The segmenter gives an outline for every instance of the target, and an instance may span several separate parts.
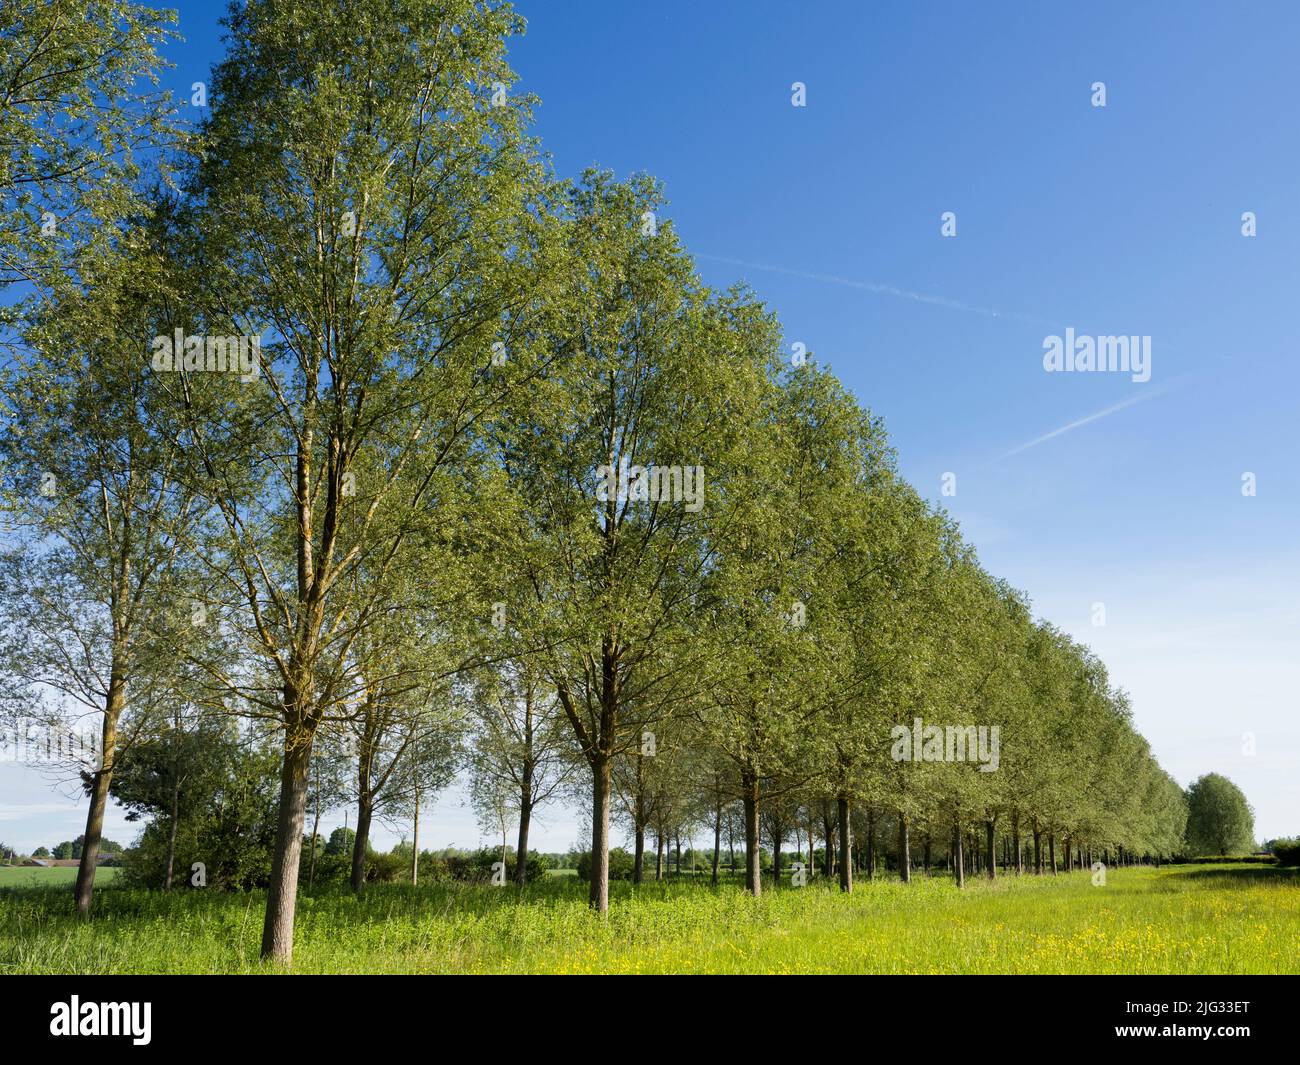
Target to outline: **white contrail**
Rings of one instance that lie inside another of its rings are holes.
[[[834,284],[880,295],[884,295],[996,319],[1014,320],[1032,324],[1054,326],[1056,324],[1015,312],[1010,313],[974,306],[944,297],[902,289],[894,285],[846,278],[833,275],[798,270],[767,264],[757,263],[726,257],[696,253],[695,258],[724,263],[752,270],[761,270],[812,281]]]
[[[1023,452],[1051,439],[1058,437],[1075,429],[1103,418],[1128,407],[1163,394],[1167,389],[1147,391],[1062,426],[1012,449],[997,457],[994,461],[999,461]]]

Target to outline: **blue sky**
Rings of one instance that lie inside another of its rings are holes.
[[[1107,3],[1059,5],[926,3],[519,0],[530,30],[511,50],[522,88],[541,97],[535,130],[563,176],[596,163],[622,175],[644,169],[665,181],[672,218],[707,282],[723,287],[743,278],[778,313],[789,341],[800,340],[886,422],[906,477],[958,519],[989,570],[1030,593],[1037,613],[1094,647],[1133,698],[1136,725],[1180,784],[1216,770],[1238,782],[1255,808],[1258,837],[1296,833],[1300,806],[1300,661],[1296,637],[1300,615],[1300,480],[1296,466],[1300,379],[1294,355],[1300,256],[1300,66],[1293,61],[1300,14],[1295,4]],[[85,808],[31,809],[61,802],[33,773],[0,765],[0,837],[23,847],[79,834]],[[1077,334],[1151,336],[1151,381],[1114,373],[1045,373],[1042,363],[1045,336]],[[170,85],[183,97],[221,53],[215,4],[184,2]],[[449,792],[421,835],[433,844],[478,842],[473,818]],[[576,819],[553,810],[534,837],[540,849],[562,849],[579,837]],[[957,214],[957,236],[940,236],[940,215]],[[807,107],[791,107],[792,82],[807,85]],[[956,474],[957,495],[940,499],[943,473]],[[1258,236],[1241,236],[1244,211],[1256,213]],[[127,841],[133,830],[110,817],[107,833]],[[1106,83],[1106,107],[1091,106],[1095,81]],[[1242,495],[1244,472],[1256,474],[1257,495]],[[1091,624],[1097,602],[1105,604],[1105,627]],[[1242,754],[1244,732],[1255,734],[1255,754]]]

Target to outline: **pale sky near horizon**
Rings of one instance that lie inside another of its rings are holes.
[[[1257,838],[1300,834],[1300,542],[1296,428],[1300,421],[1300,373],[1294,353],[1300,258],[1300,67],[1294,59],[1300,12],[1294,4],[1107,2],[1073,5],[660,0],[654,3],[519,0],[530,30],[511,50],[522,88],[540,95],[536,130],[562,176],[596,163],[623,175],[644,169],[665,181],[672,219],[709,284],[747,281],[781,318],[788,341],[800,340],[886,422],[905,477],[956,517],[988,570],[1029,593],[1036,612],[1093,648],[1132,697],[1135,725],[1181,785],[1214,770],[1233,779],[1255,808]],[[86,806],[53,793],[32,771],[0,763],[0,839],[26,849],[80,834]],[[1151,380],[1141,384],[1120,373],[1046,373],[1042,363],[1045,337],[1081,334],[1151,337]],[[168,84],[185,95],[221,52],[213,4],[181,0],[181,32]],[[482,834],[456,791],[446,793],[420,833],[430,846],[478,844]],[[533,837],[538,850],[564,850],[582,836],[577,815],[550,809]],[[126,844],[135,831],[112,810],[105,834]],[[807,107],[790,106],[792,82],[807,84]],[[955,212],[957,236],[940,236],[940,215]],[[1258,236],[1241,235],[1245,211],[1255,212]],[[956,474],[956,496],[940,496],[943,474]],[[1106,84],[1106,107],[1091,105],[1096,81]],[[1256,475],[1256,495],[1242,494],[1244,473]],[[389,846],[400,834],[380,828],[375,843]],[[1105,604],[1105,626],[1093,625],[1095,603]]]

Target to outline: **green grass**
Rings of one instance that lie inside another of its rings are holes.
[[[78,871],[76,867],[47,867],[0,866],[0,888],[11,887],[36,887],[54,885],[71,885],[75,882]],[[114,867],[100,867],[96,872],[96,886],[111,883],[119,870]]]
[[[751,900],[732,883],[715,890],[705,883],[613,884],[610,913],[602,921],[585,906],[585,884],[572,878],[548,878],[519,895],[512,887],[373,885],[360,900],[340,890],[299,898],[294,964],[296,972],[585,972],[1300,973],[1300,872],[1274,867],[1240,864],[1109,870],[1106,887],[1093,887],[1089,873],[970,882],[961,892],[947,878],[861,884],[849,898],[821,882],[799,890],[786,887]],[[191,891],[164,894],[110,886],[96,893],[96,919],[90,924],[75,921],[67,889],[0,889],[0,973],[227,973],[267,971],[257,960],[264,897]]]

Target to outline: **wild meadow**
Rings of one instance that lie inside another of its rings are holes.
[[[295,973],[540,973],[563,974],[706,973],[1191,973],[1300,973],[1300,871],[1272,866],[1221,863],[1108,870],[1105,886],[1095,886],[1090,872],[969,881],[961,891],[945,876],[859,883],[849,896],[820,879],[801,889],[782,886],[753,899],[736,882],[713,888],[704,882],[613,883],[607,915],[591,912],[584,882],[556,876],[522,889],[453,884],[369,886],[360,897],[340,888],[299,900],[293,967]],[[263,894],[190,891],[164,893],[109,885],[97,893],[95,921],[78,921],[69,887],[0,888],[0,973],[273,973],[283,970],[259,960]]]

